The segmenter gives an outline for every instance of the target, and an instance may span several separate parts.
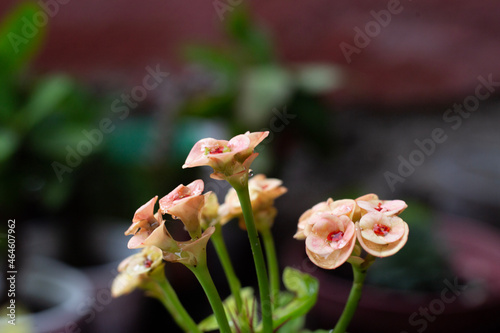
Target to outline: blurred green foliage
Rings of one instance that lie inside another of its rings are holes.
[[[82,129],[91,129],[107,105],[105,100],[96,96],[67,76],[58,74],[34,76],[29,73],[30,63],[42,48],[47,27],[43,26],[37,27],[37,32],[26,36],[26,24],[40,9],[35,2],[27,2],[13,8],[1,24],[0,34],[0,180],[2,184],[0,188],[0,202],[7,207],[12,214],[42,210],[54,211],[61,209],[75,189],[76,183],[74,177],[68,177],[60,182],[51,166],[54,161],[65,161],[68,145],[73,147],[82,140]],[[98,151],[103,147],[95,147],[93,153]]]
[[[318,142],[330,142],[330,146],[334,145],[334,135],[328,126],[330,108],[323,101],[323,96],[341,87],[343,80],[342,70],[338,67],[330,64],[316,63],[304,63],[293,65],[285,64],[278,59],[269,33],[262,28],[253,20],[247,7],[242,4],[226,15],[222,29],[227,35],[228,42],[223,45],[189,45],[185,47],[185,55],[187,60],[204,68],[211,76],[214,83],[207,91],[196,94],[184,101],[179,116],[187,122],[202,118],[224,124],[231,136],[247,131],[269,130],[273,132],[282,132],[293,128],[294,136],[300,136],[300,140],[311,143],[313,147],[318,147]],[[298,120],[291,124],[286,123],[284,127],[275,119],[277,113],[293,114]],[[196,142],[200,137],[193,131],[191,142]]]

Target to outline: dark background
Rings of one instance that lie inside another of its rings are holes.
[[[398,255],[377,262],[369,276],[362,303],[350,332],[437,332],[498,331],[500,238],[498,221],[500,188],[499,86],[492,85],[489,96],[461,114],[452,110],[473,100],[483,79],[500,82],[499,4],[488,1],[403,1],[382,24],[374,22],[388,11],[388,1],[200,1],[69,1],[64,4],[48,1],[50,18],[27,39],[34,50],[24,57],[14,54],[20,65],[2,64],[0,163],[2,234],[6,233],[8,219],[16,219],[19,303],[25,312],[38,313],[63,299],[75,299],[46,331],[40,325],[28,332],[141,332],[159,327],[175,333],[176,328],[160,304],[138,292],[110,301],[109,288],[119,261],[129,255],[124,234],[136,209],[155,195],[163,196],[177,186],[202,177],[222,201],[228,185],[209,179],[208,169],[184,170],[180,169],[193,143],[205,136],[226,139],[246,131],[271,130],[271,137],[263,143],[253,171],[282,179],[289,192],[277,201],[279,211],[274,230],[282,267],[293,266],[320,278],[320,300],[306,321],[310,329],[332,327],[349,289],[350,267],[326,272],[315,268],[307,261],[302,243],[292,239],[299,215],[319,201],[359,196],[373,191],[382,198],[407,200],[410,209],[401,216],[410,224],[410,241]],[[167,265],[167,275],[196,320],[201,320],[211,312],[194,277],[182,265]],[[223,230],[243,284],[256,286],[245,234],[232,222]],[[78,165],[58,179],[53,162],[67,164],[68,146],[73,149],[87,139],[82,131],[93,131],[108,117],[114,126]],[[148,66],[170,74],[122,119],[112,106],[144,81]],[[447,285],[444,281],[458,281],[468,288],[425,325],[410,322],[410,315],[434,304]],[[229,294],[213,252],[210,267],[223,296]],[[19,2],[4,0],[0,5],[3,23]],[[358,32],[371,25],[379,28],[367,42]],[[447,140],[430,143],[435,129],[441,129]],[[347,58],[340,47],[346,43],[358,49]],[[33,296],[33,290],[48,289],[47,295]],[[73,275],[64,276],[67,267],[74,268]],[[0,238],[4,254],[6,238]],[[367,45],[355,44],[363,38]]]

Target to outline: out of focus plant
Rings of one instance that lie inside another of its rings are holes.
[[[204,75],[208,76],[201,90],[196,91],[186,98],[181,108],[178,130],[172,137],[179,141],[175,146],[188,148],[193,144],[199,131],[192,131],[193,125],[200,118],[209,119],[226,128],[230,135],[247,130],[268,130],[272,132],[280,132],[289,127],[294,129],[294,135],[300,134],[304,141],[323,142],[333,136],[329,125],[329,112],[321,97],[326,94],[336,90],[342,86],[343,76],[340,67],[331,64],[317,63],[285,64],[277,56],[269,33],[263,29],[253,20],[247,7],[242,4],[226,15],[222,28],[229,42],[222,45],[208,45],[194,44],[186,46],[185,55],[188,61],[201,67]],[[177,153],[182,157],[188,151],[184,150]],[[296,117],[301,121],[293,121]]]
[[[0,201],[14,211],[22,205],[35,203],[31,208],[40,207],[51,210],[59,208],[64,203],[75,182],[70,176],[62,181],[56,177],[51,163],[56,160],[65,160],[67,153],[67,146],[75,146],[81,139],[81,130],[90,127],[103,107],[103,102],[81,87],[75,81],[64,75],[55,75],[33,76],[28,74],[31,61],[41,50],[46,32],[46,26],[40,26],[37,33],[29,38],[22,37],[27,18],[33,17],[40,9],[36,4],[28,2],[14,8],[1,23],[0,35],[0,180],[2,184],[0,191]],[[16,38],[23,38],[20,43]]]

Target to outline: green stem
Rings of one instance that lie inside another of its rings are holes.
[[[270,290],[272,299],[274,304],[276,303],[276,299],[279,293],[280,287],[280,279],[279,268],[274,241],[270,228],[265,228],[261,229],[261,233],[265,250],[268,267],[270,284]]]
[[[269,333],[273,332],[272,321],[272,306],[269,289],[269,285],[266,268],[264,257],[254,220],[250,197],[248,187],[248,178],[245,182],[233,181],[230,183],[236,191],[240,202],[250,243],[257,275],[258,283],[260,294],[262,319],[263,333]]]
[[[199,258],[198,262],[196,266],[186,265],[195,275],[204,290],[207,297],[214,312],[214,314],[218,323],[220,332],[225,333],[231,333],[230,327],[227,318],[223,305],[222,301],[214,284],[208,269],[205,258]]]
[[[366,277],[366,273],[367,267],[361,267],[356,265],[352,265],[354,277],[353,284],[350,292],[349,297],[345,306],[343,312],[336,325],[332,332],[333,333],[344,333],[346,330],[356,310],[361,297],[362,289],[364,281]]]
[[[157,287],[157,292],[153,294],[159,299],[170,313],[179,327],[181,327],[185,332],[196,333],[200,333],[202,332],[183,306],[173,288],[166,278],[159,280],[155,280]]]
[[[228,281],[230,289],[235,300],[238,312],[241,314],[243,309],[243,304],[240,292],[241,288],[241,284],[235,273],[224,241],[220,225],[216,225],[216,231],[212,234],[211,239],[224,271]]]

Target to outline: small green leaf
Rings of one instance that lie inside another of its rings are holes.
[[[281,326],[277,331],[277,333],[295,333],[300,332],[300,330],[304,327],[305,321],[305,316],[300,316],[300,317],[290,320]]]
[[[231,53],[216,47],[201,45],[188,45],[184,47],[184,56],[190,61],[202,65],[208,69],[216,71],[225,75],[230,78],[235,77],[238,71],[238,65]]]
[[[36,2],[25,2],[14,8],[3,20],[0,27],[0,62],[4,72],[9,71],[12,73],[24,67],[39,50],[46,31],[46,24],[40,26],[34,23],[35,14],[39,13],[42,9],[35,3]]]
[[[283,277],[283,281],[287,290],[294,293],[295,297],[292,301],[285,305],[276,309],[273,314],[274,318],[273,323],[273,327],[279,327],[285,323],[305,315],[315,304],[318,296],[319,284],[317,280],[312,276],[289,267],[284,269]]]
[[[242,52],[242,56],[251,64],[267,64],[272,62],[274,55],[272,44],[269,38],[269,34],[264,31],[253,22],[249,11],[244,5],[241,5],[230,13],[226,21],[225,28],[228,35],[233,38]]]
[[[0,163],[2,163],[8,159],[15,151],[17,147],[19,142],[19,138],[16,133],[6,128],[0,128]]]
[[[61,103],[71,92],[73,88],[73,85],[70,79],[64,76],[51,76],[40,81],[31,95],[23,111],[18,114],[18,118],[22,118],[23,131],[28,131],[40,121],[56,110],[56,109]]]
[[[256,127],[266,125],[273,116],[272,112],[273,108],[281,108],[290,96],[293,88],[292,84],[291,77],[287,70],[277,66],[263,66],[251,68],[243,77],[241,84],[241,92],[238,104],[238,113],[240,121],[251,127]]]
[[[257,311],[257,302],[255,298],[253,289],[249,287],[241,289],[241,296],[243,303],[248,305],[244,308],[249,310],[250,312],[249,316],[252,317],[254,321],[253,326],[255,327],[257,324],[257,319],[255,315]],[[216,330],[219,328],[217,321],[214,315],[210,315],[198,324],[199,329],[205,332]],[[223,303],[226,314],[228,318],[234,318],[238,319],[237,312],[237,308],[235,300],[231,294]],[[232,331],[236,331],[234,322],[231,319],[229,322]],[[241,324],[238,324],[238,328],[242,326]]]

